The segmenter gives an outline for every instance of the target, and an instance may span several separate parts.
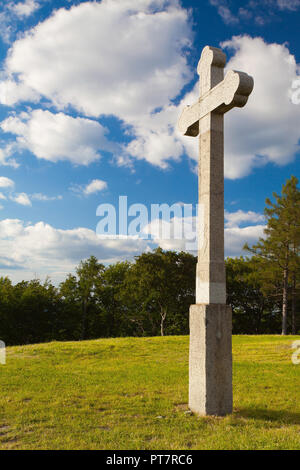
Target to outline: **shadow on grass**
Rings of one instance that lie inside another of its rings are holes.
[[[256,408],[243,408],[245,409],[240,409],[234,412],[234,416],[239,417],[267,421],[274,423],[279,422],[277,423],[284,424],[293,424],[297,425],[300,424],[300,413],[283,410],[275,410]]]

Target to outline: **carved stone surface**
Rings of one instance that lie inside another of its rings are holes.
[[[231,312],[231,308],[224,305],[193,305],[190,309],[190,332],[191,337],[190,346],[189,395],[189,406],[192,411],[202,415],[214,415],[223,416],[232,412],[232,356],[231,352],[232,346],[231,323],[232,323]]]
[[[197,102],[183,110],[178,123],[178,128],[182,134],[190,136],[199,136],[199,204],[202,208],[203,214],[202,228],[204,234],[198,238],[204,241],[199,245],[196,278],[196,305],[191,307],[190,320],[190,409],[200,414],[208,414],[223,415],[232,411],[231,332],[231,317],[230,308],[226,306],[226,283],[224,253],[224,114],[234,107],[244,107],[254,87],[253,78],[243,72],[229,71],[224,79],[224,68],[226,64],[226,55],[219,49],[207,46],[203,49],[197,70],[200,77],[200,96]]]

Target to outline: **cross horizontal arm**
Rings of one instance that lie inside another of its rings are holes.
[[[179,119],[178,126],[179,131],[184,135],[192,136],[196,137],[199,133],[199,120],[209,113],[214,112],[220,114],[224,114],[225,113],[234,107],[243,107],[247,102],[249,96],[253,89],[254,83],[253,78],[243,72],[229,71],[226,75],[224,80],[201,97],[194,105],[185,107]]]

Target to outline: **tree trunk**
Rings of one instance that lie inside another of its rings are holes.
[[[295,335],[296,335],[297,328],[296,321],[296,275],[294,272],[293,277],[292,296],[292,303],[291,307],[292,313],[292,334]]]
[[[167,313],[166,311],[161,311],[161,336],[164,336],[164,323]]]
[[[288,298],[288,268],[286,265],[284,269],[283,286],[283,295],[282,314],[282,335],[287,335],[287,318]]]

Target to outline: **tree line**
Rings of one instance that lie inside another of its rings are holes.
[[[133,262],[119,262],[106,267],[93,256],[79,263],[74,274],[70,274],[57,288],[47,279],[43,284],[39,280],[23,281],[13,285],[8,277],[0,277],[0,338],[8,345],[54,341],[80,340],[104,337],[178,335],[189,334],[189,306],[195,303],[195,275],[197,258],[186,252],[165,251],[159,248],[151,252],[138,255]],[[300,320],[299,316],[300,298],[300,193],[297,187],[298,181],[294,176],[283,186],[281,195],[273,194],[274,201],[267,199],[265,236],[252,248],[245,246],[252,256],[226,259],[227,303],[233,307],[233,334],[300,334]]]

